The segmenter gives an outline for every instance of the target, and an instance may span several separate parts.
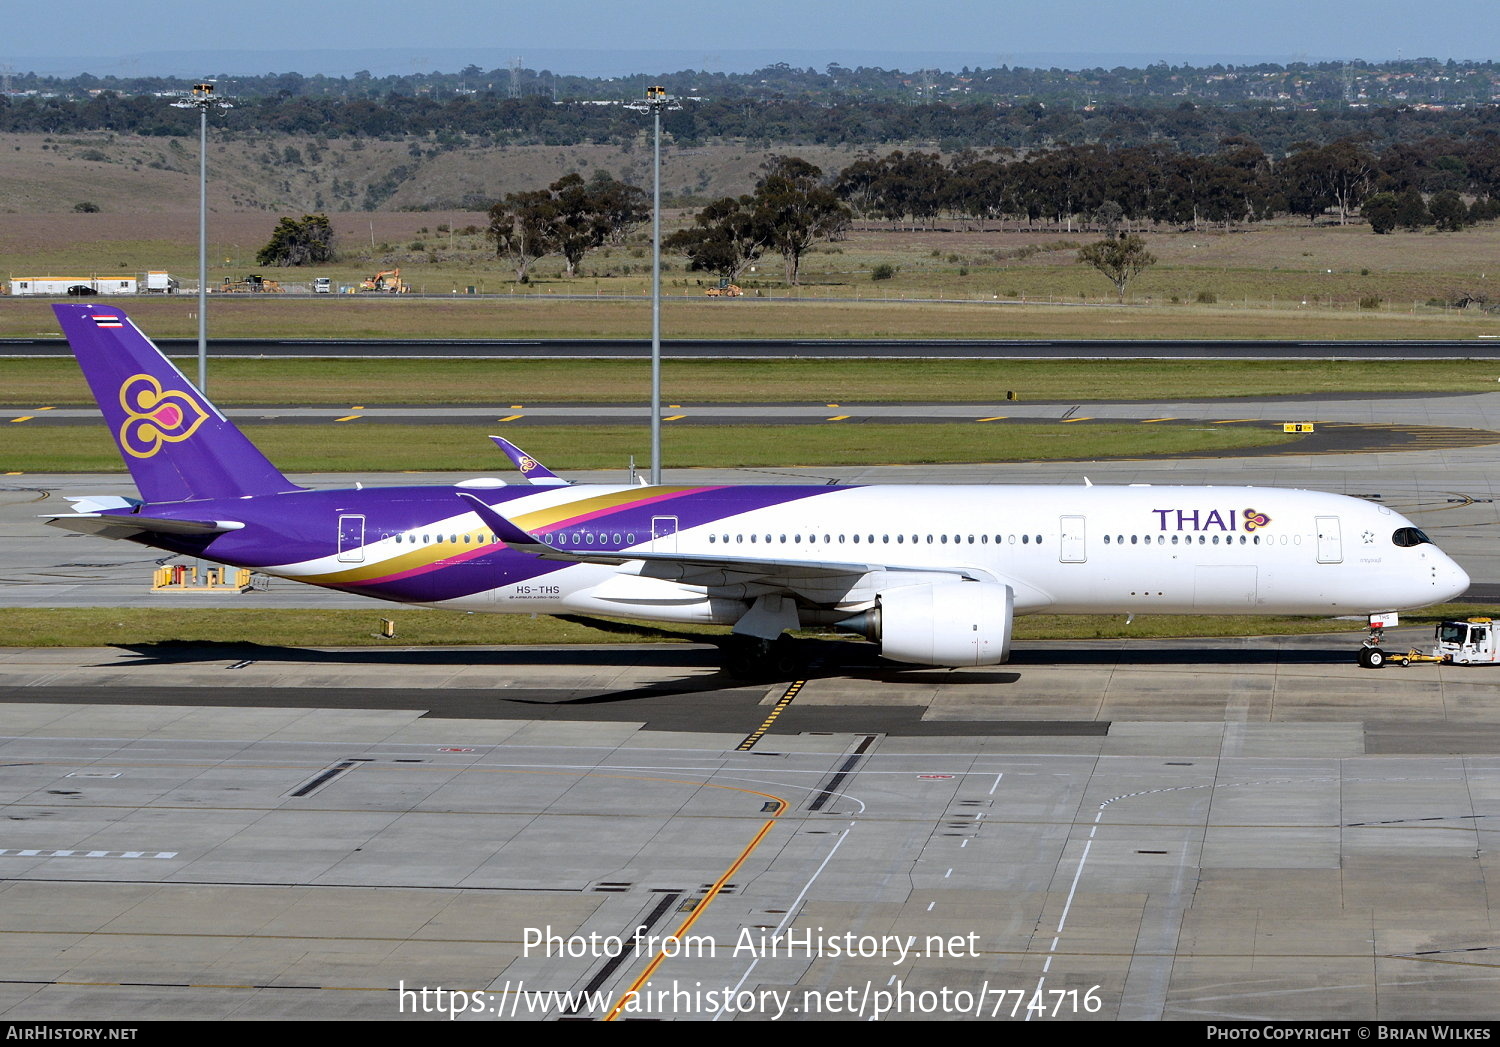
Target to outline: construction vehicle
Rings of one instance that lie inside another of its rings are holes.
[[[217,292],[222,294],[237,293],[282,293],[283,289],[277,281],[254,274],[249,274],[242,280],[236,281],[226,277]]]
[[[1500,663],[1500,637],[1497,633],[1497,623],[1487,617],[1472,617],[1465,620],[1452,620],[1440,622],[1435,629],[1434,645],[1428,654],[1415,647],[1400,655],[1384,652],[1377,646],[1366,646],[1361,650],[1360,663],[1371,668],[1380,668],[1388,661],[1398,661],[1403,667],[1413,663],[1486,664]]]
[[[363,292],[377,292],[397,294],[403,294],[408,292],[409,288],[401,279],[401,270],[397,268],[392,270],[382,271],[362,281],[359,288]]]
[[[709,297],[718,297],[733,298],[743,296],[743,291],[739,286],[730,282],[726,279],[721,279],[718,286],[705,290],[705,295]]]

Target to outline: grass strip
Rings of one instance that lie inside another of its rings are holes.
[[[818,295],[878,294],[859,287],[772,289],[773,299],[706,300],[698,288],[670,290],[662,305],[665,338],[815,339],[832,338],[1206,339],[1353,340],[1471,338],[1500,329],[1497,319],[1477,310],[1377,311],[1321,306],[1289,307],[1309,296],[1283,297],[1276,309],[1250,295],[1241,308],[1172,304],[1111,304],[1061,305],[1073,295],[1044,293],[1050,304],[921,300],[942,292],[917,289],[879,301],[818,301]],[[644,296],[621,300],[615,288],[599,288],[606,296],[588,297],[596,290],[583,282],[546,289],[552,292],[485,298],[340,295],[290,299],[275,295],[215,297],[210,310],[212,338],[643,338],[650,329],[650,303]],[[193,298],[127,300],[122,307],[153,338],[196,336]],[[48,300],[12,299],[0,313],[0,337],[38,337],[58,333]],[[1071,279],[1085,278],[1080,267],[1065,268]]]
[[[412,608],[376,607],[364,610],[202,608],[171,609],[171,594],[142,595],[150,608],[0,608],[0,647],[126,647],[180,644],[248,644],[293,647],[625,644],[667,642],[708,642],[727,633],[724,627],[665,625],[627,620],[598,621],[517,614],[463,614]],[[1033,615],[1015,619],[1016,640],[1202,638],[1363,632],[1363,620],[1281,616],[1222,617],[1179,615],[1138,615],[1128,625],[1124,615]],[[1471,604],[1450,604],[1401,615],[1404,626],[1430,626],[1443,620],[1493,613],[1489,608]],[[379,636],[381,616],[397,623],[394,640]]]
[[[666,468],[705,468],[977,463],[1048,460],[1081,460],[1237,449],[1285,443],[1299,438],[1264,427],[1205,428],[1138,424],[977,424],[972,422],[911,425],[840,423],[774,426],[696,426],[687,431],[668,428],[662,451]],[[640,464],[650,460],[647,426],[550,426],[533,428],[469,425],[383,425],[360,421],[326,425],[257,425],[246,428],[253,442],[286,473],[400,471],[511,474],[509,466],[485,437],[486,432],[503,432],[555,471],[625,468],[632,453]],[[0,429],[0,472],[119,472],[121,458],[104,426],[28,426],[23,423]]]
[[[1485,392],[1495,390],[1500,364],[1470,361],[1247,361],[849,360],[668,360],[663,367],[664,395],[675,403],[774,402],[843,404],[888,402],[1001,403],[1013,391],[1021,401],[1165,400],[1331,393]],[[270,360],[223,359],[210,361],[208,390],[217,404],[398,405],[491,404],[509,414],[511,404],[646,403],[649,398],[649,372],[646,360]],[[0,359],[0,402],[22,411],[40,406],[86,405],[94,402],[75,363],[67,359]]]

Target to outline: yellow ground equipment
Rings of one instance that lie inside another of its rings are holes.
[[[198,567],[189,565],[165,565],[157,568],[153,574],[152,591],[202,592],[207,591],[248,591],[252,586],[252,572],[248,569],[214,565],[208,567],[200,574]]]
[[[235,281],[226,277],[218,290],[222,293],[282,293],[283,289],[277,281],[254,274],[246,276],[243,280]]]
[[[364,292],[374,292],[398,294],[408,293],[408,286],[401,280],[401,270],[397,268],[392,270],[382,271],[362,281],[359,289]]]

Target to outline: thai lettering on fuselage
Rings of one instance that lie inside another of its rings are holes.
[[[1241,531],[1251,532],[1267,526],[1272,520],[1267,514],[1250,508],[1238,511],[1231,509],[1184,509],[1168,508],[1151,510],[1158,518],[1159,530],[1176,532]]]

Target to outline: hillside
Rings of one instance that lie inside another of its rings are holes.
[[[636,145],[514,146],[440,145],[430,142],[276,136],[220,137],[211,133],[209,159],[210,203],[214,212],[259,211],[286,213],[380,210],[480,210],[509,191],[540,187],[575,169],[587,176],[599,169],[633,185],[650,186],[651,151],[645,136]],[[58,214],[71,212],[76,204],[89,201],[111,214],[178,213],[197,199],[198,152],[196,139],[130,136],[101,132],[61,136],[26,134],[0,135],[0,214]],[[781,150],[744,144],[717,144],[687,148],[663,147],[663,190],[669,199],[706,199],[749,191],[765,158]],[[798,147],[794,152],[829,171],[839,170],[861,154],[856,147]]]
[[[347,286],[379,270],[399,267],[415,290],[444,295],[464,292],[603,295],[640,294],[648,287],[649,247],[642,227],[623,244],[590,253],[576,279],[564,279],[556,256],[542,261],[523,288],[482,233],[488,221],[483,208],[508,192],[538,188],[571,171],[604,173],[648,186],[650,152],[641,139],[631,146],[440,146],[435,140],[321,139],[310,136],[234,136],[222,133],[210,138],[210,287],[258,270],[255,257],[281,216],[326,210],[335,225],[339,258],[325,267],[272,274],[295,288],[321,275]],[[1286,216],[1233,228],[1156,225],[1144,231],[1158,262],[1130,286],[1132,302],[1175,309],[1167,330],[1225,336],[1220,310],[1238,309],[1251,330],[1275,313],[1315,330],[1310,313],[1334,311],[1329,336],[1342,337],[1351,311],[1363,314],[1359,325],[1449,319],[1445,301],[1500,302],[1494,262],[1500,223],[1486,222],[1458,233],[1404,230],[1376,237],[1363,222],[1341,226]],[[191,286],[197,269],[197,156],[195,139],[98,134],[0,135],[0,278],[170,271]],[[1111,304],[1116,297],[1103,277],[1076,262],[1076,248],[1099,233],[1063,224],[940,218],[919,229],[859,219],[841,240],[816,247],[806,260],[801,288],[786,289],[778,258],[745,273],[740,281],[754,297],[818,297],[889,301],[933,299]],[[665,228],[686,224],[694,202],[748,191],[775,147],[735,142],[664,151]],[[668,295],[697,298],[712,278],[685,270],[681,256],[668,255],[664,267]],[[831,173],[870,153],[851,147],[797,147],[795,151]],[[0,327],[9,335],[48,327],[14,302]],[[1473,308],[1461,314],[1488,330],[1496,318]],[[606,333],[583,323],[581,333]]]

